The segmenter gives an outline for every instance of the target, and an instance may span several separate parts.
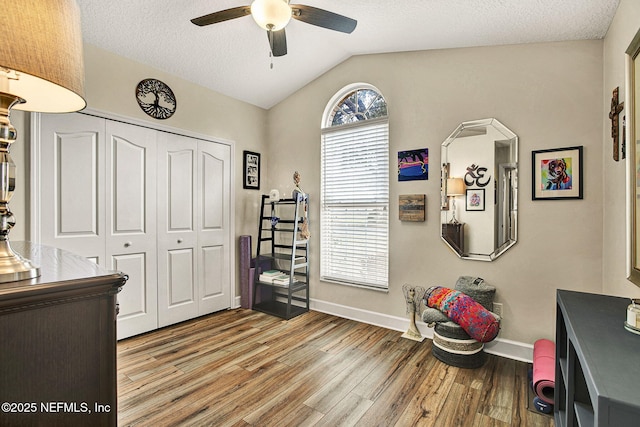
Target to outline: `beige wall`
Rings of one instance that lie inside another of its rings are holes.
[[[604,221],[603,264],[603,293],[628,297],[640,297],[640,289],[627,280],[627,255],[625,242],[627,237],[626,179],[626,161],[616,162],[612,160],[612,140],[610,136],[610,121],[605,113],[610,109],[612,92],[615,87],[620,87],[619,97],[622,102],[625,98],[626,91],[625,76],[625,52],[634,36],[640,27],[640,2],[633,0],[621,0],[616,14],[604,42],[604,98],[602,102],[605,110],[604,119],[604,152],[603,156],[604,184]],[[621,115],[626,114],[626,108]]]
[[[259,191],[242,190],[242,151],[247,150],[259,152],[266,152],[266,122],[267,114],[265,110],[206,89],[179,78],[97,48],[91,45],[85,45],[85,84],[86,98],[89,108],[148,122],[152,126],[156,124],[189,131],[215,138],[233,141],[235,145],[235,222],[234,245],[239,235],[256,233],[259,198]],[[135,87],[143,78],[157,78],[170,85],[177,99],[177,111],[170,119],[159,121],[151,119],[139,107],[135,98]],[[25,177],[18,177],[18,194],[11,206],[18,216],[19,223],[12,238],[16,240],[28,239],[26,198],[28,185]],[[16,143],[13,155],[22,175],[28,168],[28,151],[24,140]],[[16,111],[14,121],[23,136],[28,135],[28,115]],[[236,295],[239,295],[239,274],[236,266]],[[266,168],[262,168],[262,180],[267,179]]]
[[[420,285],[451,285],[460,274],[481,276],[498,288],[497,300],[504,304],[504,320],[501,338],[531,343],[540,337],[553,338],[555,289],[562,288],[640,297],[640,289],[626,281],[624,162],[612,162],[607,114],[612,88],[619,86],[624,97],[624,51],[640,23],[640,4],[633,0],[623,0],[605,41],[585,41],[357,56],[345,61],[268,111],[243,103],[89,45],[85,49],[88,107],[151,122],[138,107],[133,95],[136,82],[152,76],[170,84],[178,99],[177,113],[162,124],[236,142],[236,235],[256,234],[259,194],[275,187],[285,194],[291,191],[293,170],[302,172],[302,187],[312,195],[312,298],[404,318],[405,308],[400,286],[405,283]],[[388,101],[390,114],[391,210],[391,284],[389,294],[319,282],[318,225],[320,121],[327,102],[342,86],[361,81],[377,86]],[[461,121],[496,117],[520,136],[519,243],[494,263],[458,260],[439,239],[439,145]],[[585,198],[581,201],[531,201],[531,150],[568,146],[585,145]],[[11,236],[15,240],[28,239],[28,115],[15,111],[12,118],[20,136],[11,153],[18,167],[17,191],[11,206],[19,221]],[[393,172],[397,150],[429,147],[431,160],[430,180],[398,183]],[[397,221],[398,194],[422,193],[427,195],[427,222],[409,223]],[[260,192],[242,189],[242,150],[263,152],[262,187]]]
[[[270,110],[268,132],[270,168],[268,188],[292,189],[291,175],[296,168],[302,175],[302,188],[311,194],[312,256],[311,298],[399,317],[405,317],[405,305],[401,290],[403,284],[452,286],[459,275],[478,275],[497,287],[497,301],[504,303],[504,321],[500,337],[530,343],[541,337],[554,338],[555,316],[555,290],[561,288],[599,292],[602,286],[602,137],[603,133],[602,82],[602,41],[571,42],[413,52],[351,57]],[[388,101],[390,120],[391,203],[390,222],[390,292],[384,293],[326,283],[319,281],[318,205],[320,190],[320,122],[326,104],[337,91],[353,82],[366,82],[378,88]],[[495,262],[464,261],[457,258],[439,239],[439,174],[440,144],[461,121],[496,117],[520,137],[519,242]],[[531,150],[583,145],[585,162],[585,198],[579,201],[531,201]],[[430,165],[429,181],[397,182],[394,168],[399,150],[429,147]],[[423,223],[399,222],[398,217],[398,195],[413,193],[427,194],[427,220]]]

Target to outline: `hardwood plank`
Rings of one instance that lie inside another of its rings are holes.
[[[373,404],[373,401],[364,398],[354,393],[350,393],[342,399],[332,408],[327,412],[325,416],[318,421],[314,426],[318,427],[351,426],[357,424],[356,423]]]
[[[431,426],[553,426],[553,418],[526,410],[527,364],[489,355],[487,364],[478,369],[459,369],[444,364],[432,357],[430,340],[420,343],[400,338],[401,333],[312,311],[287,321],[250,310],[236,309],[198,318],[150,333],[118,342],[118,421],[120,426],[224,426],[235,427],[258,426]]]

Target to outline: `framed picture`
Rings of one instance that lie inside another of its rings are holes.
[[[532,200],[579,199],[583,199],[583,146],[533,151],[532,155]]]
[[[247,151],[243,151],[243,162],[244,178],[243,189],[254,189],[258,190],[260,187],[260,154],[258,153]]]
[[[466,211],[485,211],[485,189],[466,189]]]
[[[401,151],[398,152],[398,181],[427,180],[428,178],[428,162],[429,164],[428,148],[427,148],[413,150]]]
[[[412,194],[410,195],[399,195],[399,220],[401,221],[420,222],[425,221],[425,216],[426,194]]]

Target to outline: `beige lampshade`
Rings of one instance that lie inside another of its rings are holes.
[[[464,182],[462,178],[447,178],[447,196],[457,196],[464,195],[465,190],[465,186]]]
[[[79,8],[75,0],[14,0],[3,2],[0,17],[0,27],[2,31],[2,43],[0,43],[0,67],[15,71],[18,79],[0,77],[0,91],[16,95],[25,100],[25,103],[15,105],[14,109],[43,112],[69,112],[81,110],[87,105],[84,99],[84,73],[83,50]]]

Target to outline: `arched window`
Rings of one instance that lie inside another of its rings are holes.
[[[328,104],[323,117],[321,162],[321,280],[388,290],[389,150],[387,104],[380,92],[370,85],[360,84],[343,88]]]

